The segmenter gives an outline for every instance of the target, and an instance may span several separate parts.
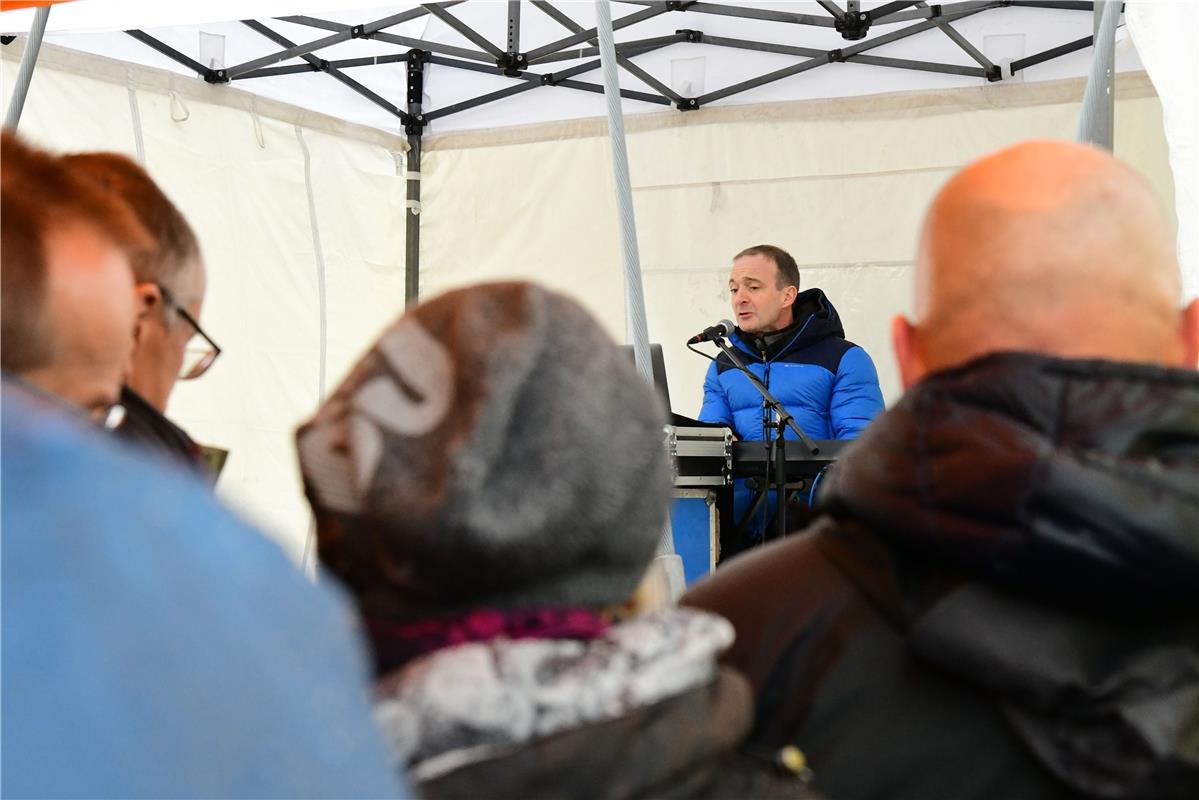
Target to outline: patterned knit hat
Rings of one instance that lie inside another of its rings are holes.
[[[451,292],[411,309],[387,330],[310,422],[301,427],[296,437],[307,494],[318,519],[318,547],[323,564],[348,584],[368,618],[413,619],[478,607],[607,606],[625,600],[635,588],[651,560],[668,508],[670,469],[663,442],[664,409],[652,389],[586,310],[570,299],[526,283],[494,283]]]

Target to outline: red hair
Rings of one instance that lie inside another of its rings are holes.
[[[53,356],[53,341],[44,312],[47,272],[46,239],[53,233],[78,222],[89,225],[136,261],[151,244],[150,238],[129,207],[119,197],[72,173],[58,156],[28,145],[8,130],[0,134],[0,310],[0,366],[18,373],[43,365]]]
[[[128,205],[154,240],[154,248],[132,264],[137,282],[151,282],[175,289],[174,277],[200,258],[200,248],[195,234],[183,215],[141,166],[126,156],[108,151],[64,155],[63,163],[75,173],[94,181],[104,189],[117,195]]]

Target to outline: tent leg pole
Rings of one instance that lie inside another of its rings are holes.
[[[614,182],[616,187],[626,291],[626,306],[637,368],[648,381],[653,381],[648,342],[647,322],[629,171],[610,7],[607,0],[596,0],[597,28],[602,66],[613,164]]]
[[[408,138],[409,149],[405,158],[406,198],[405,221],[405,304],[410,307],[419,301],[420,289],[420,232],[422,157],[422,140],[425,121],[422,108],[424,69],[428,53],[414,49],[409,51],[407,61],[407,122],[405,128]]]
[[[647,381],[653,383],[642,275],[640,266],[627,154],[611,12],[608,0],[595,0],[597,16],[597,30],[603,73],[615,183],[620,220],[621,243],[626,285],[626,306],[637,368]],[[683,564],[675,549],[669,513],[664,524],[652,568],[661,576],[674,602],[684,589]]]
[[[409,149],[405,159],[407,198],[405,213],[406,226],[405,235],[405,304],[410,307],[419,301],[420,271],[420,239],[421,225],[420,220],[422,136],[419,132],[408,136]]]
[[[13,130],[17,129],[32,77],[46,29],[50,6],[43,6],[36,10],[35,15],[21,60],[18,73],[4,123],[5,127]]]
[[[1079,122],[1078,140],[1111,151],[1114,145],[1114,106],[1115,34],[1123,3],[1102,0],[1094,4],[1095,26],[1093,61],[1085,90]]]

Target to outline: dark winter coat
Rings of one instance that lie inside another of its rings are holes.
[[[120,401],[125,410],[125,416],[115,432],[119,439],[133,443],[135,447],[180,466],[210,484],[215,483],[216,476],[204,461],[201,449],[185,431],[166,417],[130,388],[123,386]]]
[[[1025,354],[998,354],[928,378],[873,424],[830,473],[822,502],[827,516],[808,531],[735,561],[692,590],[684,601],[729,617],[738,634],[726,660],[742,670],[754,686],[758,719],[751,739],[769,747],[794,742],[806,752],[818,789],[842,800],[865,798],[1199,798],[1199,373],[1101,361],[1066,361]]]

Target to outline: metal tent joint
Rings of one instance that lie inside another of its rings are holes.
[[[527,55],[522,53],[504,53],[501,57],[496,60],[497,67],[502,70],[503,74],[510,77],[519,77],[521,73],[529,68],[529,60]]]
[[[424,74],[426,64],[430,61],[432,53],[414,48],[407,53],[407,78],[406,99],[408,110],[404,124],[405,133],[411,136],[422,136],[424,127],[429,123],[423,110]]]
[[[684,37],[684,41],[688,43],[702,43],[704,35],[702,31],[691,29],[680,29],[675,31],[675,34]]]
[[[861,12],[857,14],[845,14],[834,19],[834,27],[847,41],[857,41],[866,37],[871,26],[872,18],[868,12]]]

